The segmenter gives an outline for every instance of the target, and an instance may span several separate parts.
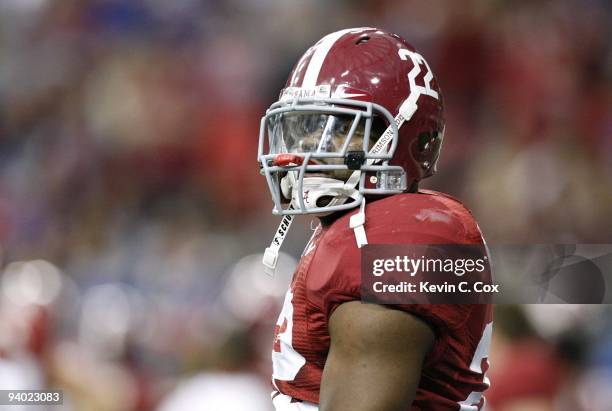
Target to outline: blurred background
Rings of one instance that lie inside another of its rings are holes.
[[[512,1],[392,0],[327,1],[285,0],[1,0],[0,9],[0,388],[63,388],[65,405],[55,409],[87,411],[270,410],[268,391],[272,329],[291,271],[310,233],[310,218],[299,219],[287,240],[279,275],[272,279],[262,274],[259,260],[278,223],[255,159],[260,117],[277,96],[295,62],[306,49],[326,33],[350,26],[376,26],[403,35],[427,58],[442,87],[446,99],[447,131],[438,174],[422,185],[458,196],[474,213],[489,243],[612,243],[612,6],[605,0]],[[596,411],[612,409],[612,310],[605,306],[499,306],[491,358],[490,410],[555,410]]]

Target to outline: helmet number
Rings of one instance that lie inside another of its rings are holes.
[[[407,49],[399,49],[398,54],[401,60],[406,61],[410,59],[413,63],[413,67],[407,75],[410,89],[410,93],[399,108],[398,114],[395,118],[395,123],[398,129],[402,126],[404,122],[409,121],[418,108],[417,102],[421,95],[427,95],[439,100],[439,94],[432,87],[433,74],[426,60],[419,53],[411,51]],[[369,154],[377,154],[383,151],[392,140],[393,136],[392,126],[389,126],[370,150]],[[416,85],[416,79],[422,71],[422,64],[427,71],[424,77],[424,86]]]
[[[439,100],[438,92],[432,89],[431,83],[433,79],[433,73],[424,57],[418,53],[405,49],[400,49],[398,52],[400,58],[405,61],[409,59],[411,60],[414,66],[408,74],[408,79],[411,93],[418,93],[415,99],[415,103],[420,95],[425,94]],[[416,77],[421,73],[422,69],[421,70],[422,64],[427,71],[424,77],[424,85],[422,86],[416,84]]]

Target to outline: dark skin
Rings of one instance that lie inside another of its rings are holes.
[[[329,328],[331,343],[322,378],[320,392],[320,411],[405,411],[409,409],[414,399],[420,378],[423,361],[433,344],[435,337],[431,328],[421,320],[411,314],[379,305],[355,301],[341,304],[330,317]]]

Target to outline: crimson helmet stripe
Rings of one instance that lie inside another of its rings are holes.
[[[286,86],[289,87],[298,87],[298,86],[303,78],[305,72],[305,68],[306,68],[309,62],[312,57],[316,45],[310,48],[304,55],[297,64],[293,70],[293,73]]]
[[[301,87],[308,88],[315,87],[317,84],[318,77],[326,57],[328,53],[335,43],[343,36],[348,33],[357,33],[366,30],[370,30],[373,28],[366,27],[361,28],[353,28],[341,30],[327,35],[320,40],[314,47],[315,49],[309,62]]]

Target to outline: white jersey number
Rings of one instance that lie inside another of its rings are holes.
[[[283,307],[276,324],[274,346],[272,353],[273,373],[273,380],[292,381],[305,363],[305,358],[301,355],[293,348],[292,343],[293,315],[293,304],[292,306],[293,293],[289,289],[285,296]]]
[[[489,349],[491,341],[492,331],[492,321],[486,325],[483,334],[476,349],[470,366],[470,370],[477,373],[483,374],[483,382],[488,386],[490,386],[490,382],[482,367],[483,361],[488,361]],[[483,392],[478,392],[474,391],[463,401],[459,403],[460,407],[460,411],[479,411],[479,405],[483,396]]]

